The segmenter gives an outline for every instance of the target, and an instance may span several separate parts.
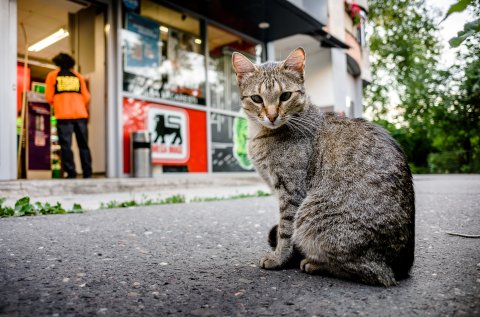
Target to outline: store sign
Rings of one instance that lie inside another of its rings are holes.
[[[188,118],[188,113],[184,109],[158,105],[159,104],[148,104],[147,123],[147,128],[150,132],[152,137],[152,161],[155,163],[184,163],[188,161],[189,157],[189,136],[188,129],[189,125]]]

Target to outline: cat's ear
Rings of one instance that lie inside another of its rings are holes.
[[[303,74],[305,65],[305,59],[306,55],[304,49],[300,47],[291,52],[282,65],[284,68],[293,70]]]
[[[255,72],[257,70],[258,70],[256,66],[246,57],[240,53],[236,52],[234,52],[232,56],[232,65],[234,70],[237,75],[237,77],[244,75],[243,74]]]

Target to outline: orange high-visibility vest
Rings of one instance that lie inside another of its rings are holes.
[[[47,101],[53,105],[55,118],[58,119],[75,119],[88,118],[88,103],[90,99],[90,94],[86,86],[84,78],[78,72],[71,70],[59,70],[52,71],[47,75],[46,82],[45,96]]]

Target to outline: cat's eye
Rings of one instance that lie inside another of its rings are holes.
[[[281,94],[280,97],[280,101],[283,101],[281,102],[289,100],[292,94],[291,92],[285,92]]]
[[[251,98],[253,102],[261,104],[259,103],[263,103],[263,100],[261,96],[257,95],[253,95],[249,98]]]

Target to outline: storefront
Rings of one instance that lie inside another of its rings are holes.
[[[108,110],[113,106],[112,92],[108,90],[113,77],[107,73],[115,68],[113,59],[108,57],[114,54],[114,39],[109,31],[115,8],[107,1],[85,1],[1,0],[0,21],[7,22],[5,27],[0,28],[1,38],[9,39],[9,44],[0,49],[2,58],[0,62],[2,69],[9,70],[2,74],[0,80],[4,86],[0,90],[2,116],[0,120],[0,137],[3,141],[0,147],[3,154],[0,160],[0,179],[26,178],[31,179],[44,179],[61,177],[60,159],[55,114],[45,98],[45,81],[48,73],[57,68],[51,60],[60,53],[67,53],[75,59],[76,63],[74,69],[84,76],[91,95],[89,107],[89,117],[90,147],[93,160],[93,172],[99,175],[105,175],[107,171],[106,155],[108,123],[106,119]],[[81,171],[75,138],[73,148],[77,169]]]
[[[130,173],[130,133],[135,130],[147,129],[152,134],[152,158],[154,166],[154,174],[165,172],[210,172],[251,171],[252,167],[246,156],[246,124],[240,113],[240,97],[231,66],[230,57],[234,50],[243,52],[253,60],[259,62],[263,60],[263,46],[260,42],[251,40],[213,25],[203,20],[149,0],[142,0],[137,7],[125,8],[122,32],[123,76],[122,88],[123,120],[123,143],[124,173]]]
[[[323,39],[325,45],[342,47],[343,44],[323,31],[323,25],[289,2],[280,0],[239,2],[233,1],[191,1],[125,0],[120,4],[115,1],[81,1],[53,0],[47,2],[64,9],[66,29],[70,34],[62,50],[73,54],[78,63],[78,70],[87,78],[92,95],[90,129],[90,141],[95,173],[109,177],[123,177],[131,174],[131,155],[130,136],[133,131],[148,130],[152,137],[152,159],[155,176],[168,172],[226,172],[253,171],[246,153],[246,121],[240,111],[240,98],[230,59],[232,52],[239,51],[256,62],[263,62],[269,55],[269,42],[294,34],[302,33]],[[33,88],[32,81],[41,82],[51,64],[46,53],[44,57],[34,56],[27,65],[32,79],[27,86]],[[17,11],[17,29],[22,28],[24,7],[34,10],[32,3],[39,5],[44,0],[0,0],[10,5],[9,11],[2,14],[11,18],[13,12]],[[16,56],[17,67],[22,67],[22,41],[19,34]],[[2,178],[11,178],[12,173],[3,171]],[[42,74],[35,70],[41,64],[44,60]],[[12,98],[11,91],[5,94]],[[19,98],[23,95],[19,88]],[[14,162],[7,163],[14,167]],[[2,122],[10,119],[2,118]]]

